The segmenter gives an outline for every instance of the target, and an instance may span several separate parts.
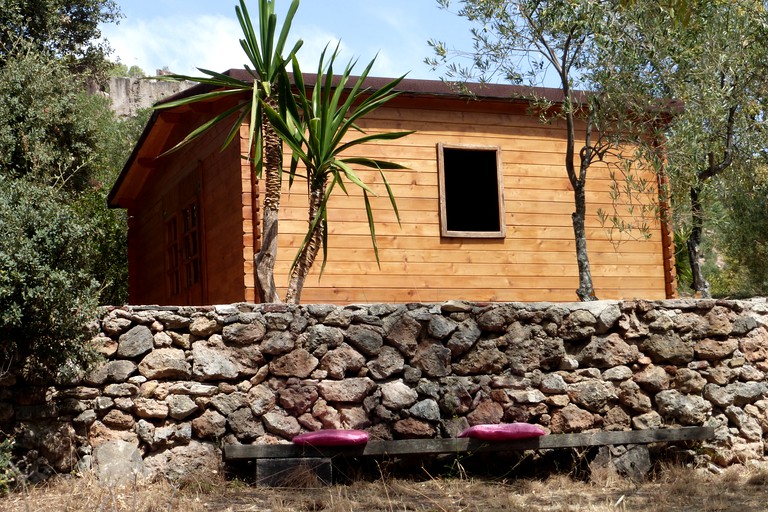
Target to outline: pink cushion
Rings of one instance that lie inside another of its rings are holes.
[[[353,446],[367,444],[369,437],[367,432],[360,430],[340,430],[330,429],[328,430],[322,430],[300,434],[291,439],[293,443],[298,445],[325,446]]]
[[[463,431],[458,437],[462,438],[467,437],[490,441],[499,441],[521,439],[531,438],[546,435],[546,431],[541,427],[537,425],[525,423],[511,423],[507,424],[486,424],[473,426]]]

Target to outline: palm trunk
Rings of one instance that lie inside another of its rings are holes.
[[[288,289],[286,293],[286,302],[292,304],[299,304],[305,280],[310,271],[321,246],[323,235],[324,225],[322,222],[318,222],[311,234],[307,243],[302,250],[292,271],[289,281]],[[309,224],[311,225],[319,211],[325,192],[325,184],[319,189],[311,190],[310,194],[309,215]]]
[[[702,238],[703,226],[703,212],[700,198],[701,190],[701,184],[696,184],[690,188],[692,229],[686,243],[689,261],[693,280],[691,286],[696,293],[703,298],[710,298],[711,296],[709,283],[704,277],[701,265],[701,260],[700,247]]]
[[[274,268],[277,255],[279,205],[281,194],[282,142],[263,113],[261,123],[264,153],[265,195],[262,208],[262,221],[261,244],[259,252],[255,256],[255,282],[261,303],[281,302],[276,290],[274,278]],[[275,98],[268,98],[267,103],[273,108],[277,108],[277,102]]]

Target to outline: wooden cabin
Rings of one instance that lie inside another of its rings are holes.
[[[304,303],[438,302],[453,299],[476,301],[575,301],[578,276],[572,224],[573,194],[563,165],[566,132],[564,123],[542,124],[516,86],[492,85],[477,89],[475,100],[458,94],[440,81],[404,80],[399,87],[403,94],[359,123],[366,132],[416,130],[411,136],[357,147],[355,155],[389,159],[409,169],[388,172],[402,220],[399,225],[377,173],[360,169],[360,176],[380,195],[372,200],[381,265],[376,264],[361,194],[352,188],[332,199],[329,209],[328,264],[319,280],[319,260],[306,282],[302,297]],[[248,132],[246,125],[232,144],[221,149],[231,123],[224,123],[178,151],[160,156],[196,127],[235,100],[230,98],[154,112],[109,196],[109,206],[128,209],[130,300],[133,304],[193,305],[259,301],[254,286],[253,259],[259,247],[261,185],[242,155],[247,154]],[[587,188],[588,247],[596,295],[602,299],[661,299],[675,296],[674,254],[669,226],[657,220],[651,222],[649,240],[626,239],[621,243],[598,221],[597,209],[612,210],[610,166],[598,163],[591,168]],[[274,274],[280,295],[284,294],[290,266],[307,229],[306,186],[299,178],[290,190],[285,182],[280,212],[279,257]],[[187,96],[205,91],[206,86],[198,85],[179,94]],[[380,87],[386,80],[370,79],[370,88]],[[556,100],[559,90],[538,91]],[[245,72],[231,69],[230,74],[245,79]]]

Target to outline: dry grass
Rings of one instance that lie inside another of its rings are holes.
[[[768,510],[768,469],[733,467],[719,474],[677,466],[665,466],[648,482],[635,484],[619,477],[608,470],[595,470],[588,480],[576,480],[567,475],[556,475],[541,479],[494,479],[430,477],[404,479],[385,476],[372,481],[357,480],[350,484],[316,488],[254,488],[237,481],[191,481],[174,485],[167,482],[128,485],[120,488],[105,487],[91,478],[59,478],[47,484],[14,493],[0,500],[0,511],[49,512],[115,512],[130,511],[153,512],[182,510],[192,512],[213,510],[234,512],[261,511],[283,512],[304,511],[350,512],[355,511],[478,511],[550,511],[554,512],[583,511],[591,512],[636,511],[746,512]],[[312,483],[304,479],[295,483],[303,486]]]

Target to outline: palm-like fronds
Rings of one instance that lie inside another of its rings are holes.
[[[407,131],[366,134],[356,125],[357,121],[400,94],[395,88],[404,77],[393,80],[377,90],[365,89],[364,83],[375,61],[371,61],[358,78],[350,76],[355,63],[351,61],[337,78],[334,74],[334,67],[338,54],[338,46],[326,62],[326,51],[321,55],[315,86],[307,87],[297,59],[292,60],[295,95],[286,96],[286,116],[265,105],[265,112],[276,131],[292,151],[294,166],[299,162],[306,168],[309,192],[321,196],[315,211],[311,211],[309,228],[292,266],[292,272],[308,258],[310,266],[318,249],[309,249],[313,238],[320,238],[323,252],[323,270],[327,259],[327,207],[329,199],[337,186],[347,194],[346,183],[350,182],[362,190],[374,252],[379,263],[379,256],[376,241],[374,220],[369,195],[375,192],[358,177],[352,165],[362,166],[378,170],[384,183],[391,203],[399,221],[399,215],[394,195],[383,171],[390,169],[404,169],[402,165],[378,159],[342,156],[344,151],[367,142],[398,139],[413,132]],[[362,136],[355,138],[348,137],[350,131],[362,132]]]

